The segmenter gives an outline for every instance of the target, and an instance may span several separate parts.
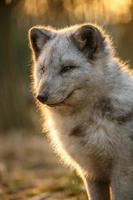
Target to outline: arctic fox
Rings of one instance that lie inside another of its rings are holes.
[[[77,170],[84,182],[87,192],[89,200],[133,200],[133,78],[127,66],[125,65],[115,57],[113,48],[109,36],[98,26],[91,24],[81,24],[58,30],[48,27],[38,26],[32,27],[29,32],[30,47],[32,51],[33,63],[32,73],[33,81],[33,91],[35,95],[44,120],[44,125],[49,131],[48,136],[55,150],[66,164]]]

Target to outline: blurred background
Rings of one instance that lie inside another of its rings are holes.
[[[59,28],[77,23],[88,22],[94,22],[100,25],[110,33],[113,39],[115,47],[117,47],[118,54],[124,61],[128,62],[133,67],[133,0],[31,0],[0,0],[0,83],[1,87],[0,92],[0,133],[5,133],[14,130],[31,129],[35,130],[38,125],[38,115],[35,110],[30,89],[30,73],[31,59],[27,36],[28,30],[31,26],[38,24],[43,25],[50,25]]]
[[[12,177],[18,177],[18,175],[12,175],[10,181],[5,178],[5,173],[9,175],[10,169],[14,169],[14,173],[16,173],[16,162],[21,156],[23,161],[18,164],[17,170],[27,157],[32,155],[34,150],[40,154],[43,156],[46,151],[41,146],[43,146],[42,135],[38,136],[39,140],[32,137],[33,133],[37,135],[36,133],[41,133],[41,126],[39,120],[39,115],[36,110],[35,107],[31,92],[30,81],[31,55],[30,53],[27,34],[29,29],[34,25],[38,24],[41,25],[50,25],[56,28],[60,28],[77,23],[88,22],[96,23],[104,28],[112,37],[118,56],[125,61],[129,63],[130,67],[133,67],[133,0],[0,0],[0,86],[1,84],[0,93],[0,169],[0,177],[4,174],[5,186],[1,187],[6,188],[7,182],[12,182]],[[37,155],[37,161],[31,161],[28,166],[34,164],[40,163],[42,170],[46,165],[46,159],[42,161]],[[22,157],[22,150],[25,143],[26,145],[25,149],[29,148]],[[2,195],[6,190],[0,190],[0,195]],[[11,139],[15,133],[15,140]],[[15,160],[14,164],[12,164],[13,157]],[[15,153],[20,151],[19,156]],[[27,164],[29,159],[26,159]],[[4,199],[9,199],[9,196]]]

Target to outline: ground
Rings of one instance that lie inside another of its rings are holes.
[[[51,150],[45,136],[40,134],[36,134],[32,135],[27,133],[27,134],[17,134],[0,135],[0,200],[87,200],[86,195],[84,187],[81,181],[77,176],[75,172],[68,169],[61,165]]]

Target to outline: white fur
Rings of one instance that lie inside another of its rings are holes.
[[[133,200],[133,129],[132,131],[133,125],[133,78],[124,64],[121,63],[114,57],[112,47],[107,36],[99,29],[100,33],[105,37],[104,44],[104,48],[98,52],[93,61],[87,60],[86,56],[77,49],[71,40],[67,39],[80,27],[75,26],[69,29],[65,29],[62,31],[54,31],[55,37],[48,41],[43,48],[39,57],[35,62],[33,75],[34,77],[34,87],[37,93],[41,92],[47,89],[49,96],[47,103],[49,105],[40,105],[45,122],[45,126],[49,132],[48,136],[54,149],[60,156],[63,161],[70,166],[76,169],[83,179],[87,188],[88,196],[93,200],[109,200],[107,188],[111,187],[112,195],[112,200]],[[60,70],[63,65],[69,66],[74,65],[77,67],[71,71],[72,72],[61,75]],[[45,66],[45,74],[40,74],[40,67],[44,64]],[[100,101],[102,99],[107,100],[109,99],[104,107]],[[76,126],[78,132],[73,132]],[[117,175],[120,178],[116,179]],[[50,107],[51,104],[55,106]],[[105,107],[110,106],[111,108]]]

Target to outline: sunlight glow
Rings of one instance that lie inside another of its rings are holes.
[[[67,13],[67,16],[70,21],[74,20],[73,19],[81,21],[81,22],[86,21],[101,22],[105,23],[108,22],[112,23],[123,22],[125,23],[130,21],[131,19],[131,12],[132,0],[80,0],[72,0],[74,1],[68,0],[38,0],[24,0],[23,3],[23,9],[25,13],[29,16],[39,16],[54,17],[54,13],[55,11],[55,14],[60,3],[62,11],[60,12],[65,13]]]
[[[127,22],[131,20],[131,11],[130,9],[132,4],[132,0],[114,0],[108,1],[104,0],[104,2],[103,2],[106,8],[109,12],[110,13],[110,17],[113,21],[114,17],[116,21],[120,21]]]
[[[47,4],[48,6],[47,1],[48,0],[38,0],[40,1],[36,0],[31,0],[33,1],[29,0],[24,0],[24,9],[28,15],[32,15],[37,16],[44,14],[47,9]]]
[[[8,4],[12,3],[12,0],[5,0],[5,3]]]

